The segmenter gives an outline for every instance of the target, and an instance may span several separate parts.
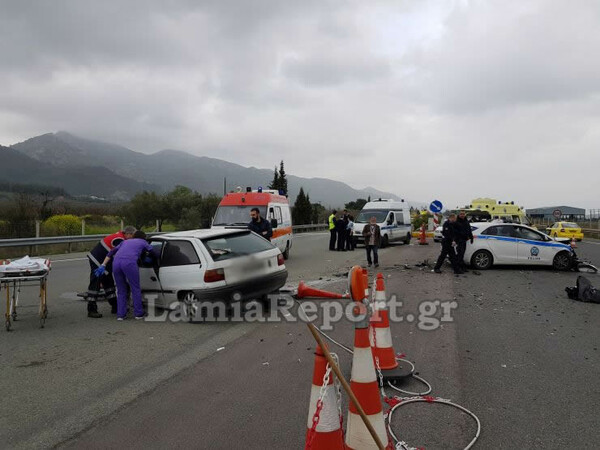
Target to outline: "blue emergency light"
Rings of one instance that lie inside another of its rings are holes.
[[[262,193],[263,191],[263,190],[262,186],[259,186],[257,190],[258,193]]]

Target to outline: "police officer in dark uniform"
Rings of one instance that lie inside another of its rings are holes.
[[[460,269],[455,251],[453,246],[456,242],[458,238],[458,234],[456,224],[456,214],[451,214],[446,222],[444,222],[442,229],[442,250],[434,267],[433,272],[437,273],[441,273],[441,267],[447,256],[449,258],[456,275],[463,273]]]
[[[470,241],[473,245],[473,236],[470,223],[467,219],[465,211],[460,211],[458,217],[456,221],[457,237],[457,262],[462,271],[466,272],[467,270],[466,264],[464,262],[464,253],[465,255],[467,241]]]
[[[251,221],[248,225],[248,229],[258,234],[264,238],[270,241],[273,235],[271,224],[269,221],[261,217],[259,208],[252,208],[250,213],[251,217]]]

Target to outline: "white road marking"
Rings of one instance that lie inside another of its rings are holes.
[[[86,257],[82,257],[84,258],[77,258],[65,259],[51,260],[52,264],[58,263],[61,262],[66,262],[81,261],[89,259]]]

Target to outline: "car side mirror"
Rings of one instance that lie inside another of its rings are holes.
[[[273,219],[275,218],[271,219],[271,226],[272,228],[276,228],[278,227],[278,223],[277,219]]]

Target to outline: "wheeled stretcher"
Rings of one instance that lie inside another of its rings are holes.
[[[0,293],[4,288],[6,301],[5,320],[6,331],[10,331],[13,322],[17,320],[17,307],[19,303],[19,295],[22,287],[27,286],[39,286],[39,313],[40,327],[43,328],[48,314],[47,301],[47,278],[51,268],[51,263],[49,259],[31,258],[27,256],[16,261],[4,260],[0,260]]]

